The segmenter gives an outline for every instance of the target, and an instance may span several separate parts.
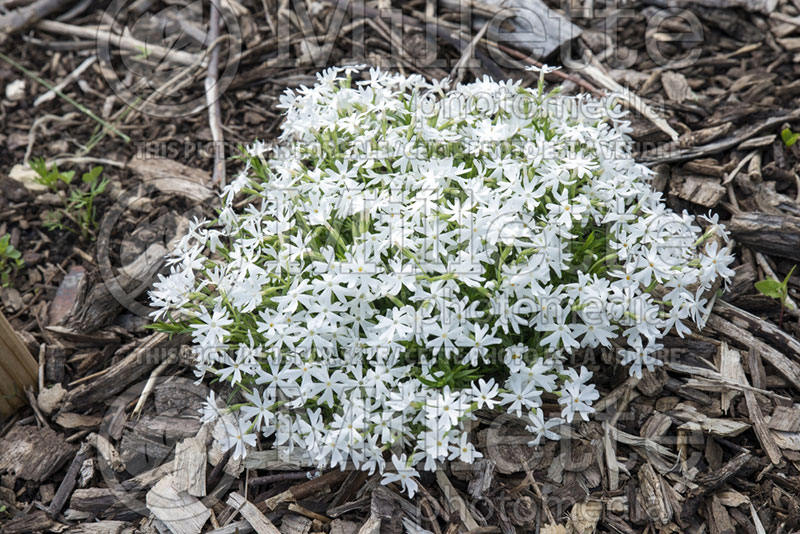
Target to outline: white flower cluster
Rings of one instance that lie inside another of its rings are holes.
[[[165,331],[191,333],[197,348],[197,376],[209,373],[241,390],[248,402],[228,408],[239,417],[229,441],[241,456],[260,434],[322,466],[351,466],[383,474],[383,483],[399,482],[411,496],[417,489],[418,469],[433,470],[440,461],[457,459],[470,463],[481,455],[469,440],[469,423],[478,409],[500,408],[527,420],[533,446],[543,438],[558,439],[557,426],[589,414],[598,395],[588,370],[566,367],[566,357],[584,348],[617,349],[636,375],[659,364],[657,340],[674,328],[682,336],[689,321],[702,325],[710,288],[732,275],[730,250],[719,246],[725,230],[714,218],[705,217],[705,234],[691,215],[673,213],[647,184],[650,171],[632,160],[625,122],[612,117],[617,112],[587,98],[544,93],[542,77],[535,88],[484,79],[449,90],[447,82],[428,83],[421,77],[345,68],[321,72],[316,85],[286,92],[280,101],[286,117],[277,147],[256,143],[245,150],[243,171],[223,192],[224,205],[216,221],[196,221],[171,257],[171,274],[160,279],[151,294],[155,318]],[[212,419],[216,406],[212,396],[205,416]]]

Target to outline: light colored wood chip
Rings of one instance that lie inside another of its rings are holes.
[[[372,514],[371,514],[365,523],[358,530],[357,534],[379,534],[380,532],[381,522],[380,518]]]
[[[204,425],[197,436],[185,439],[176,445],[175,460],[176,466],[174,480],[174,486],[177,491],[185,491],[194,496],[199,497],[206,496],[206,475],[207,453],[207,443],[210,429],[210,425]]]
[[[331,522],[330,527],[330,534],[355,534],[359,529],[358,523],[338,518],[336,518]],[[284,532],[284,534],[290,534],[288,533]]]
[[[41,390],[38,395],[37,401],[41,410],[48,415],[54,412],[58,407],[66,392],[66,391],[60,383],[58,383],[53,386]]]
[[[748,150],[756,148],[762,148],[770,145],[774,142],[776,138],[776,134],[771,134],[769,135],[761,136],[749,139],[739,144],[737,148],[739,150]]]
[[[771,429],[787,432],[800,432],[800,408],[796,406],[791,407],[781,406],[777,406],[773,411],[768,423],[768,427]]]
[[[104,461],[113,469],[118,472],[124,471],[126,467],[125,464],[116,448],[110,443],[106,437],[95,433],[92,433],[87,436],[86,440],[91,446],[95,448]]]
[[[674,177],[670,184],[670,193],[682,199],[706,207],[714,207],[726,195],[727,189],[719,183],[718,179],[695,176],[686,176],[684,177]]]
[[[638,475],[640,486],[641,497],[643,500],[647,514],[655,523],[662,525],[667,525],[671,521],[673,513],[671,504],[664,490],[663,486],[666,482],[655,471],[650,463],[645,463],[640,467]]]
[[[163,478],[147,493],[146,504],[151,513],[166,525],[173,534],[199,534],[212,513],[195,497],[184,491],[179,492],[174,487],[174,477],[170,475]]]
[[[228,497],[227,504],[240,512],[242,516],[253,528],[259,534],[281,534],[277,527],[275,527],[257,507],[243,497],[241,494],[234,492]]]
[[[85,415],[69,412],[60,412],[55,418],[55,422],[60,426],[66,429],[74,429],[81,428],[85,429],[97,427],[102,423],[102,417],[98,416]]]
[[[611,425],[605,420],[603,424],[604,431],[603,440],[604,458],[606,463],[608,475],[608,488],[611,492],[619,488],[619,467],[616,456],[616,444],[611,437],[610,430]]]
[[[750,503],[750,507],[751,517],[753,521],[755,528],[757,534],[766,534],[766,531],[752,503]]]
[[[696,100],[697,96],[692,90],[683,74],[670,71],[664,71],[661,76],[662,85],[666,94],[668,99],[680,103],[686,100]]]
[[[287,514],[282,517],[280,528],[279,529],[282,534],[309,534],[313,521],[310,519],[301,515],[295,514]],[[342,520],[335,520],[331,526],[331,533],[335,534],[334,531],[334,524]],[[353,525],[353,529],[349,534],[353,534],[357,528],[357,525]],[[339,533],[342,534],[346,534],[348,533]]]
[[[800,433],[796,432],[787,432],[772,430],[771,433],[777,445],[782,449],[786,449],[796,451],[800,451]]]
[[[769,430],[755,395],[752,391],[746,390],[744,394],[750,421],[752,422],[755,434],[762,448],[773,464],[776,465],[780,464],[783,456],[775,440],[771,431]]]
[[[241,520],[232,522],[225,526],[209,531],[208,530],[208,534],[248,534],[254,531],[251,525],[245,520]]]
[[[573,505],[570,515],[569,523],[572,531],[576,534],[593,534],[595,531],[600,518],[603,512],[603,504],[599,501],[587,501],[585,502],[577,503]]]
[[[742,433],[751,428],[750,424],[743,422],[724,419],[712,418],[708,417],[699,422],[690,421],[678,427],[678,430],[695,431],[701,431],[710,435],[720,437],[733,437]]]
[[[457,513],[468,530],[475,530],[480,526],[472,515],[467,504],[458,492],[442,469],[437,469],[436,474],[437,485],[438,484],[444,495],[445,502],[452,513]]]
[[[722,504],[727,507],[738,507],[750,503],[750,499],[748,497],[737,491],[732,489],[721,490],[716,494]]]
[[[582,30],[558,11],[550,9],[543,0],[485,0],[481,3],[489,9],[498,9],[499,19],[504,20],[513,27],[515,31],[507,31],[497,28],[495,24],[490,25],[489,34],[491,40],[508,43],[518,49],[526,52],[531,52],[537,57],[545,57],[557,50],[566,42],[579,36]],[[478,31],[483,21],[474,16],[473,29]],[[537,36],[534,42],[530,37],[531,28],[535,28]],[[451,5],[463,6],[466,4],[450,1]],[[460,11],[463,7],[455,8]]]
[[[720,347],[719,353],[720,355],[720,373],[724,379],[741,384],[745,382],[746,380],[741,363],[741,356],[738,351],[730,349],[727,344],[723,342]],[[721,396],[721,408],[723,412],[728,413],[733,400],[739,393],[738,391],[729,389],[723,389]]]
[[[300,451],[295,450],[290,454],[283,450],[270,449],[262,451],[250,451],[244,459],[243,464],[246,469],[262,469],[276,471],[297,471],[307,467],[313,467],[313,464],[308,461],[307,457],[302,455]]]
[[[730,517],[727,511],[720,501],[717,495],[713,495],[707,502],[706,507],[707,520],[711,534],[735,534],[736,530]]]

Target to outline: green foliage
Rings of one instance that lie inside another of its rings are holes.
[[[74,175],[74,171],[64,172],[60,172],[55,162],[52,167],[48,169],[44,158],[35,158],[30,162],[30,166],[37,174],[33,181],[49,188],[53,192],[58,192],[59,183],[63,183],[67,185],[71,184]]]
[[[754,283],[757,290],[766,296],[780,300],[781,302],[785,301],[788,296],[788,281],[797,266],[794,266],[787,275],[782,282],[774,279],[768,279]]]
[[[800,137],[800,133],[794,133],[791,129],[787,127],[781,131],[781,137],[784,143],[788,147],[790,147],[796,143]]]
[[[767,279],[755,283],[756,289],[764,295],[776,299],[783,300],[783,296],[785,289],[786,289],[782,283],[774,279]]]
[[[10,285],[12,272],[16,272],[23,266],[23,262],[21,258],[21,254],[10,242],[10,235],[6,234],[0,238],[0,285],[7,287]]]
[[[448,385],[452,389],[459,389],[465,387],[482,376],[484,376],[480,370],[468,365],[452,363],[448,358],[443,357],[439,357],[436,364],[431,369],[430,376],[416,376],[420,381],[427,386],[441,389]]]
[[[37,174],[36,182],[46,186],[61,197],[64,202],[64,207],[45,213],[44,219],[46,228],[50,230],[65,229],[80,234],[83,239],[94,237],[94,232],[97,228],[95,198],[104,192],[109,182],[105,178],[101,180],[102,166],[95,166],[88,172],[82,175],[80,184],[73,185],[74,171],[66,172],[60,172],[55,164],[49,170],[43,159],[39,158],[31,161],[31,167]],[[65,189],[60,189],[60,183],[65,184]]]
[[[781,308],[781,324],[788,296],[788,282],[796,267],[794,265],[782,282],[774,279],[766,279],[755,283],[755,288],[765,296],[776,299],[780,302]]]

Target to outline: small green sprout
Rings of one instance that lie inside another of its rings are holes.
[[[96,230],[98,226],[96,219],[96,207],[94,201],[96,197],[104,192],[109,182],[106,178],[100,180],[100,175],[103,169],[103,166],[95,166],[89,172],[82,174],[82,181],[88,189],[84,190],[76,188],[71,193],[68,202],[67,209],[73,212],[78,221],[83,236]]]
[[[0,286],[5,287],[10,286],[12,273],[16,272],[23,266],[23,262],[21,258],[21,254],[10,242],[10,235],[6,234],[0,238]]]
[[[779,326],[782,326],[783,317],[788,297],[788,282],[796,267],[794,265],[782,282],[774,279],[766,279],[755,283],[755,288],[765,296],[779,300],[781,307]]]
[[[65,229],[80,234],[83,239],[94,236],[94,232],[97,228],[95,198],[104,192],[109,182],[105,179],[100,179],[103,166],[95,166],[89,172],[82,174],[81,183],[71,188],[75,171],[65,172],[60,172],[55,164],[49,170],[43,159],[31,160],[31,167],[38,175],[36,181],[46,186],[64,199],[64,207],[45,213],[44,218],[45,226],[48,230]],[[59,183],[64,183],[67,188],[66,192],[59,189]]]
[[[785,145],[789,147],[793,146],[800,138],[800,133],[791,132],[793,131],[787,127],[781,131],[781,137]]]
[[[30,166],[37,174],[33,181],[49,188],[54,193],[58,191],[59,182],[67,185],[71,184],[74,175],[74,171],[64,172],[60,172],[55,162],[49,170],[44,158],[35,158],[30,162]]]

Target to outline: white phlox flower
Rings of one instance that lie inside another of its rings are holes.
[[[526,420],[532,447],[559,436],[558,426],[589,418],[598,395],[587,368],[571,369],[569,359],[585,349],[619,350],[620,360],[638,377],[659,367],[660,340],[671,331],[682,337],[705,321],[716,290],[732,279],[734,258],[719,216],[675,213],[648,184],[653,172],[633,160],[629,124],[614,110],[586,95],[571,97],[545,90],[544,76],[555,69],[538,67],[539,83],[529,88],[516,81],[479,80],[457,84],[362,67],[329,68],[319,74],[314,84],[286,91],[277,106],[285,113],[278,140],[246,145],[241,170],[220,194],[221,207],[213,220],[193,220],[166,260],[169,274],[159,276],[150,293],[156,327],[171,334],[189,334],[195,347],[197,377],[223,381],[234,390],[230,408],[220,408],[213,393],[203,405],[202,420],[231,419],[225,444],[241,457],[257,443],[287,451],[321,468],[352,467],[380,475],[382,484],[395,484],[412,496],[418,489],[419,473],[453,459],[469,463],[482,456],[474,441],[482,410],[501,411]]]

